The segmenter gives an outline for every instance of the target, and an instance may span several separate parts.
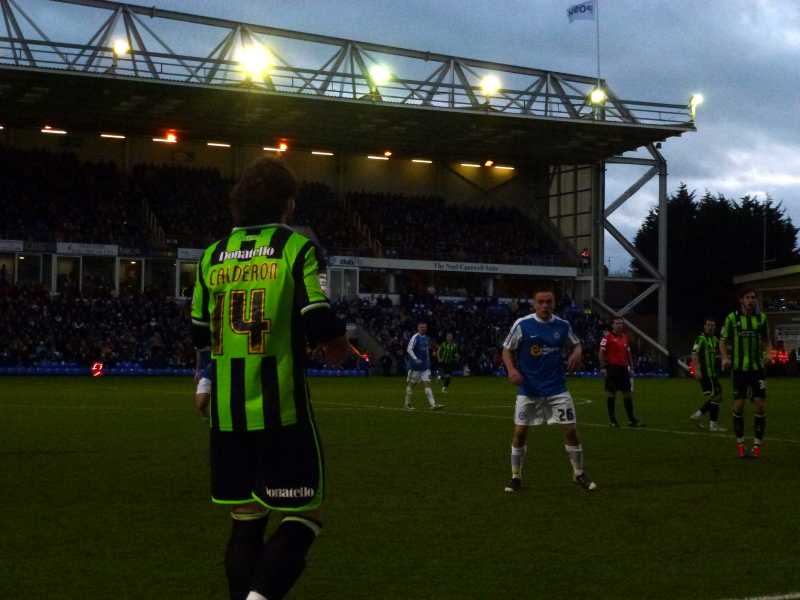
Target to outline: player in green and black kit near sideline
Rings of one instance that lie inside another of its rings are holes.
[[[750,397],[755,407],[754,424],[754,445],[749,455],[755,458],[760,458],[766,423],[765,407],[766,397],[766,383],[765,366],[769,361],[770,346],[766,316],[756,310],[756,291],[749,287],[738,294],[740,308],[727,316],[721,333],[720,346],[723,371],[732,365],[732,374],[734,395],[733,416],[734,431],[736,436],[738,456],[742,458],[748,456],[744,443],[744,410],[745,400]],[[729,354],[728,344],[732,345],[732,360]]]
[[[457,344],[453,340],[453,333],[447,333],[445,341],[440,345],[437,351],[437,358],[439,363],[440,375],[442,382],[442,392],[447,394],[453,371],[456,369],[459,356]]]
[[[709,413],[709,421],[708,425],[709,431],[722,432],[727,430],[718,425],[719,410],[722,397],[722,389],[718,377],[716,365],[716,358],[719,342],[715,334],[716,322],[712,316],[705,319],[703,331],[695,340],[692,351],[692,363],[695,368],[695,378],[700,382],[703,395],[706,399],[703,405],[689,417],[696,422],[698,427],[702,428],[702,418],[705,414]]]
[[[325,486],[322,453],[304,375],[305,344],[321,345],[330,364],[341,362],[349,351],[343,323],[335,316],[319,283],[316,249],[310,240],[284,225],[293,216],[296,182],[293,175],[277,160],[261,159],[248,168],[231,193],[231,210],[235,226],[228,237],[207,247],[198,266],[192,306],[193,332],[197,348],[211,347],[209,406],[196,407],[209,415],[210,429],[211,492],[214,503],[231,505],[232,529],[225,557],[231,600],[278,600],[284,597],[304,569],[306,553],[321,529],[321,506]],[[273,534],[264,541],[267,516],[272,509],[286,514]]]

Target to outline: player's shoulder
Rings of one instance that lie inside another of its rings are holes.
[[[535,316],[535,312],[530,314],[519,318],[512,324],[511,330],[515,329],[523,324],[532,323],[536,323]]]
[[[553,320],[555,324],[561,327],[571,328],[571,323],[566,319],[557,315],[553,315]]]

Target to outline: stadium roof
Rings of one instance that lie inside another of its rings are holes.
[[[150,136],[174,127],[184,140],[219,140],[241,144],[273,144],[276,138],[286,138],[292,147],[374,153],[390,147],[395,153],[442,159],[478,159],[483,157],[516,162],[578,163],[606,158],[695,129],[687,105],[619,100],[603,80],[598,83],[608,92],[608,102],[602,107],[591,106],[586,97],[599,81],[593,78],[392,47],[101,0],[61,0],[76,11],[74,27],[90,22],[90,10],[101,28],[87,26],[84,45],[54,40],[46,33],[49,24],[36,25],[16,3],[0,3],[8,35],[0,38],[0,87],[1,123],[13,126],[39,128],[46,124],[74,131],[110,130]],[[273,63],[265,76],[253,78],[244,72],[236,50],[255,46],[266,48]],[[376,82],[368,65],[393,65],[389,81]],[[487,94],[480,83],[489,74],[501,81],[500,90]],[[113,46],[121,40],[128,50],[115,54]],[[34,34],[18,25],[26,21],[34,25]],[[196,44],[176,50],[188,38]]]

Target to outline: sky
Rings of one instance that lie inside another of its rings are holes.
[[[601,74],[620,98],[675,103],[687,102],[692,93],[700,92],[706,98],[697,115],[698,132],[667,140],[662,149],[669,168],[668,190],[672,194],[682,181],[701,196],[706,190],[737,198],[747,194],[767,195],[783,203],[796,225],[800,223],[800,3],[796,0],[599,0]],[[556,71],[595,75],[595,23],[587,21],[568,22],[566,10],[578,0],[310,0],[147,0],[146,5],[290,29]],[[657,197],[657,180],[653,180],[613,215],[611,221],[631,239]],[[74,25],[58,16],[69,14],[61,5],[43,0],[23,0],[36,20],[51,23],[57,18],[66,37]],[[611,202],[644,171],[625,166],[612,166],[607,173],[607,203]],[[614,241],[606,246],[611,271],[626,270],[630,259]]]

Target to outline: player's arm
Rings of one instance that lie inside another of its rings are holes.
[[[632,374],[634,373],[634,364],[632,352],[630,347],[630,343],[626,347],[626,353],[628,365],[629,372]]]
[[[193,291],[191,315],[192,327],[192,334],[193,344],[197,350],[208,347],[210,343],[210,315],[209,310],[210,294],[203,275],[203,256],[197,265],[195,285]]]
[[[521,331],[518,323],[515,323],[505,340],[503,344],[502,357],[508,376],[509,381],[514,384],[519,385],[523,383],[523,377],[517,368],[515,361],[515,353],[521,338]]]
[[[351,349],[345,335],[346,331],[345,324],[334,313],[319,281],[316,249],[310,241],[301,250],[295,261],[292,274],[298,291],[296,295],[297,303],[308,342],[312,348],[321,347],[328,362],[335,365],[343,362]]]
[[[567,360],[567,371],[575,371],[581,364],[582,360],[582,345],[580,340],[574,333],[571,327],[570,327],[567,334],[567,340],[573,346]]]
[[[606,358],[606,349],[608,341],[607,336],[603,336],[599,345],[598,357],[598,361],[602,375],[606,375],[607,362]]]
[[[769,365],[772,360],[772,350],[771,339],[768,326],[766,317],[764,317],[762,324],[762,329],[761,334],[762,338],[762,342],[765,349],[764,364]]]
[[[731,363],[728,352],[728,341],[729,335],[734,333],[733,328],[732,317],[730,314],[726,319],[720,334],[719,347],[721,358],[721,366],[723,371],[727,370],[730,367]]]
[[[702,370],[700,360],[700,353],[704,351],[703,347],[706,342],[704,341],[702,337],[698,337],[695,342],[692,348],[692,352],[691,357],[692,363],[695,367],[695,373],[694,377],[698,380],[702,380]]]
[[[411,357],[412,360],[415,365],[419,363],[421,359],[419,359],[414,351],[416,345],[417,339],[417,334],[414,334],[409,341],[406,351],[407,355]]]

